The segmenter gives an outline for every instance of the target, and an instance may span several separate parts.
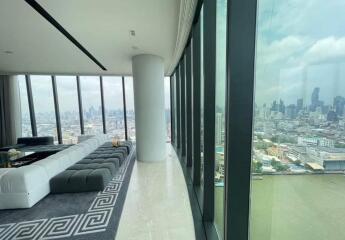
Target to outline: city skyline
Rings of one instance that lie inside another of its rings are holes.
[[[323,89],[319,87],[316,86],[311,93],[309,97],[309,99],[303,99],[302,97],[292,100],[292,102],[287,102],[286,99],[279,97],[276,98],[271,100],[271,101],[266,103],[266,102],[261,105],[261,106],[256,103],[257,106],[262,107],[262,106],[271,107],[271,103],[272,104],[275,102],[279,103],[279,101],[282,101],[283,102],[285,106],[294,105],[298,105],[298,101],[301,101],[302,105],[302,107],[307,107],[313,105],[313,92],[317,89],[318,89],[317,100],[322,106],[331,106],[333,107],[335,103],[335,100],[339,98],[345,98],[345,93],[337,95],[330,96],[331,101],[327,102],[326,102],[321,99],[324,99],[322,93],[323,95]],[[315,110],[316,109],[312,110],[315,111]]]
[[[35,101],[35,108],[36,112],[49,112],[54,109],[51,82],[51,75],[31,75],[32,89],[34,99],[45,99],[45,101]],[[75,76],[56,76],[59,101],[59,108],[70,111],[77,110],[77,87],[75,79]],[[112,76],[103,76],[104,99],[107,110],[115,110],[123,108],[122,81],[122,77]],[[88,109],[93,105],[95,109],[101,102],[99,80],[99,76],[81,76],[80,78],[83,103],[83,108]],[[127,111],[134,111],[134,95],[133,90],[132,77],[125,77],[126,99],[126,105]],[[22,107],[23,113],[28,115],[29,111],[28,108],[25,81],[25,75],[18,75],[20,95]],[[170,108],[170,78],[165,77],[164,92],[165,90],[164,98],[166,109]],[[111,89],[111,92],[106,90]],[[66,101],[67,98],[70,101]]]
[[[325,5],[323,1],[319,0],[308,0],[304,1],[294,0],[283,1],[265,0],[258,6],[257,34],[256,47],[256,87],[255,102],[260,105],[270,102],[275,99],[280,98],[284,98],[287,104],[293,103],[294,99],[301,98],[305,100],[309,100],[312,91],[317,86],[324,90],[321,100],[327,103],[332,101],[333,96],[340,95],[345,88],[345,30],[342,23],[345,21],[345,16],[343,13],[343,0],[334,0],[329,2]],[[337,21],[330,17],[319,17],[322,16],[335,16]]]

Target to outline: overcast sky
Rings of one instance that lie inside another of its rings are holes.
[[[344,12],[345,6],[345,0],[332,0],[328,1],[320,0],[260,0],[258,6],[256,61],[256,102],[260,105],[264,103],[270,103],[276,99],[282,98],[287,104],[295,103],[297,98],[305,98],[305,103],[310,104],[311,93],[315,87],[320,87],[320,99],[331,105],[333,97],[339,95],[345,96],[345,16]]]

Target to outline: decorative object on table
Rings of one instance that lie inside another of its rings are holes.
[[[115,147],[121,146],[120,145],[121,142],[120,141],[117,137],[113,137],[112,142],[112,146]]]
[[[9,157],[15,157],[21,153],[22,152],[15,149],[11,149],[7,151],[9,152],[8,153]]]

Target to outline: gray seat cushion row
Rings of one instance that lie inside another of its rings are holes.
[[[127,153],[128,155],[132,147],[132,142],[128,141],[124,141],[126,142],[121,142],[121,146],[120,147],[123,147],[127,149]],[[98,148],[99,149],[105,148],[109,148],[114,149],[114,147],[113,147],[111,142],[106,142],[108,143],[105,143]],[[119,148],[119,147],[115,147],[118,148]]]
[[[128,155],[127,151],[127,147],[118,147],[116,148],[112,147],[111,143],[107,143],[105,146],[101,147],[61,173],[51,179],[50,184],[52,193],[66,193],[75,192],[98,191],[103,190],[107,184],[114,176],[125,159]]]
[[[124,147],[118,147],[120,148],[105,150],[96,150],[96,152],[103,153],[101,152],[106,153],[114,153],[114,152],[118,153],[122,153],[124,158],[128,156],[127,149]]]
[[[107,169],[109,170],[111,175],[114,176],[118,169],[112,162],[102,163],[95,163],[91,162],[93,163],[85,164],[81,163],[81,164],[78,163],[68,168],[67,170],[77,170],[94,169],[100,169],[102,168]]]
[[[96,191],[100,191],[104,189],[107,184],[112,178],[111,173],[108,168],[101,168],[97,169],[93,169],[71,170],[67,170],[61,173],[54,177],[50,183],[51,191],[53,193],[66,193],[79,192]]]
[[[90,159],[84,158],[84,159],[78,162],[78,164],[82,164],[99,163],[113,163],[118,169],[120,166],[120,159],[118,158],[100,158]]]
[[[110,154],[97,153],[93,153],[85,157],[84,159],[90,159],[107,158],[118,158],[120,162],[120,166],[121,165],[125,158],[126,157],[122,154],[124,153],[119,152],[114,152]]]
[[[113,148],[115,147],[107,148],[109,147],[105,148],[99,148],[94,151],[96,152],[108,151],[115,152],[113,151],[117,152],[120,151],[126,153],[124,154],[128,154],[127,149],[125,146],[121,146],[119,147]]]

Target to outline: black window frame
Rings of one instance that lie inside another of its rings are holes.
[[[257,0],[227,0],[226,67],[226,106],[225,119],[226,123],[224,151],[225,155],[224,218],[224,240],[249,240],[251,157],[253,126],[254,90],[255,84],[254,77]],[[190,191],[190,198],[192,205],[192,211],[196,207],[192,204],[198,204],[199,210],[202,216],[202,220],[195,218],[195,224],[202,222],[207,239],[219,239],[214,224],[214,175],[215,153],[215,110],[216,48],[216,17],[217,1],[211,0],[200,0],[196,11],[191,32],[192,36],[188,41],[192,41],[193,54],[192,67],[192,92],[190,93],[187,85],[187,94],[192,94],[192,136],[187,128],[187,136],[181,136],[177,140],[175,145],[178,153],[183,147],[182,140],[186,137],[192,137],[193,154],[192,169],[192,175],[185,174],[187,186]],[[187,97],[183,87],[189,78],[182,79],[186,68],[188,74],[188,63],[184,70],[185,59],[190,43],[187,42],[185,50],[175,70],[176,78],[176,95],[180,94],[176,101],[181,100],[181,110],[177,103],[176,120],[181,119],[181,124],[176,123],[177,133],[183,133],[183,119],[186,119],[186,110],[189,106],[185,106]],[[201,71],[204,72],[204,157],[204,185],[200,186],[200,130],[201,117],[200,104],[200,87]],[[199,37],[201,28],[199,16],[202,4],[204,13],[204,29],[202,38],[204,42],[204,66],[200,65],[200,55],[201,49]],[[187,170],[183,154],[179,154],[182,168]],[[188,186],[191,181],[194,187]],[[188,116],[185,124],[188,124]],[[194,202],[195,197],[198,201]]]
[[[193,115],[192,106],[192,80],[193,78],[192,73],[193,75],[192,68],[192,43],[191,40],[189,44],[186,48],[185,59],[185,76],[186,74],[185,82],[186,80],[185,96],[186,96],[185,100],[186,110],[185,108],[186,116],[186,164],[188,168],[192,167],[193,158],[192,139],[192,127],[193,129],[192,120],[192,113]]]
[[[54,103],[54,109],[56,121],[57,135],[59,144],[63,144],[61,123],[60,112],[59,104],[58,91],[56,83],[56,75],[47,75],[51,77],[52,87],[52,91]],[[32,92],[31,79],[30,74],[25,74],[26,89],[28,97],[28,102],[30,117],[32,136],[35,137],[37,136],[37,126],[35,114],[35,109],[34,105]],[[79,114],[80,134],[85,135],[84,124],[83,108],[82,93],[81,88],[80,75],[74,75],[77,85],[78,107]],[[107,134],[106,122],[106,118],[105,109],[106,105],[104,99],[103,76],[99,74],[100,88],[100,93],[102,114],[103,134]],[[128,131],[126,103],[125,83],[124,78],[126,76],[120,76],[122,79],[122,90],[123,106],[125,126],[125,136],[126,142],[128,139]]]

